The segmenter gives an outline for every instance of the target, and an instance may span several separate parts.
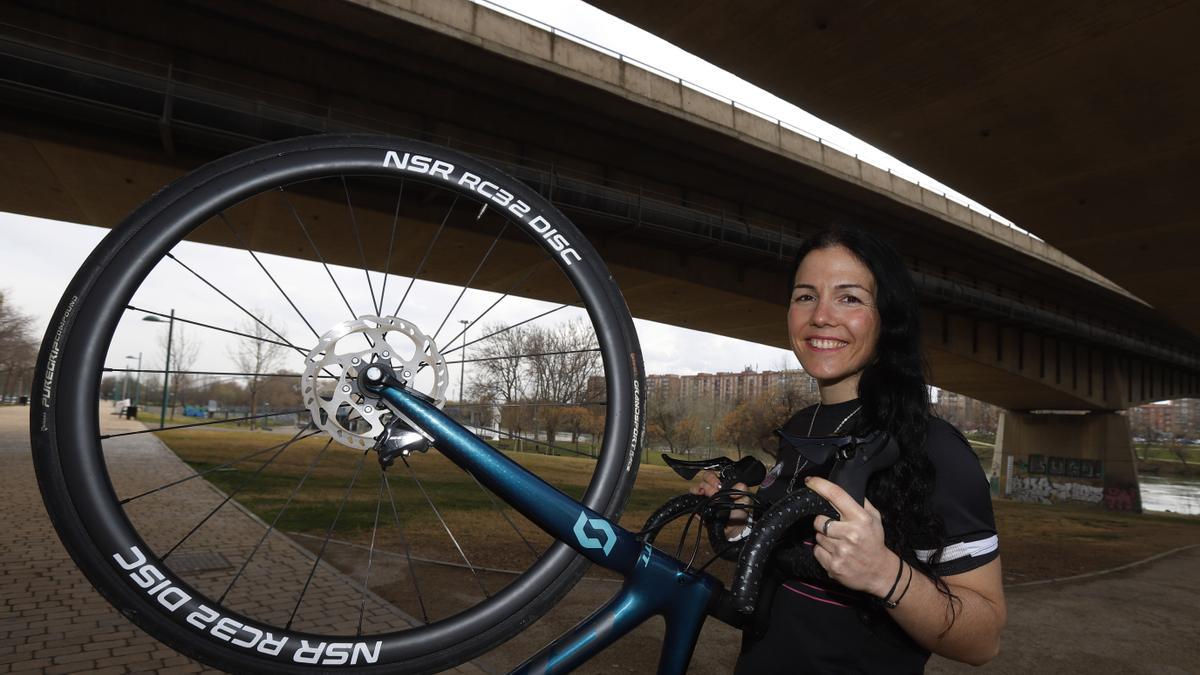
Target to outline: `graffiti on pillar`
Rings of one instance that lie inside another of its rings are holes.
[[[1056,457],[1049,457],[1034,454],[1029,456],[1023,468],[1027,474],[1032,475],[1064,476],[1086,478],[1100,478],[1103,474],[1102,462],[1098,460]]]
[[[1137,488],[1110,486],[1103,489],[1103,502],[1105,507],[1110,510],[1129,511],[1140,511],[1139,496]]]
[[[1045,476],[1015,476],[1010,479],[1010,498],[1020,501],[1048,504],[1065,501],[1077,501],[1098,504],[1105,498],[1106,491],[1102,487],[1073,482],[1056,482]]]
[[[1100,473],[1100,461],[1082,460],[1080,463],[1080,478],[1088,478],[1099,477]]]
[[[1009,496],[1015,500],[1047,504],[1068,501],[1102,504],[1107,509],[1126,511],[1140,511],[1140,495],[1136,486],[1104,486],[1103,462],[1097,460],[1037,455],[1029,455],[1025,460],[1018,462],[1016,474],[1010,476],[1008,485]]]
[[[1065,468],[1066,462],[1065,458],[1057,457],[1050,457],[1048,460],[1048,465],[1047,474],[1053,476],[1058,476],[1066,474]]]
[[[1030,455],[1028,462],[1028,468],[1027,470],[1029,474],[1045,474],[1047,470],[1047,466],[1046,457],[1042,455]]]

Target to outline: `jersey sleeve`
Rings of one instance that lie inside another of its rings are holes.
[[[940,542],[941,554],[934,559],[938,549],[916,549],[918,559],[931,563],[938,575],[949,576],[976,569],[999,556],[998,539],[990,496],[990,487],[977,456],[963,435],[952,425],[938,418],[931,418],[928,427],[926,448],[936,470],[933,506],[942,519],[945,527],[945,538]]]

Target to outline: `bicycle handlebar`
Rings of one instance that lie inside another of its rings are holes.
[[[819,514],[836,519],[841,516],[830,503],[811,489],[802,488],[783,497],[755,522],[749,534],[742,542],[736,571],[730,590],[714,600],[709,613],[731,623],[729,609],[745,616],[754,612],[765,569],[775,548],[791,527],[805,517],[812,518]],[[780,432],[781,438],[811,460],[823,465],[833,459],[829,477],[862,505],[865,499],[867,481],[877,471],[892,465],[900,456],[898,443],[886,433],[874,432],[864,437],[808,438],[793,437]],[[674,498],[647,520],[647,530],[660,527],[671,519],[684,513],[703,511],[707,498],[689,494]],[[687,479],[703,468],[720,469],[723,489],[734,482],[733,462],[725,458],[687,462],[672,460],[663,455],[669,465]],[[753,471],[749,462],[742,461],[736,474],[753,473],[756,485],[761,479],[761,473]],[[706,519],[711,538],[719,535],[722,527],[713,519]]]
[[[736,572],[730,589],[734,610],[744,614],[754,613],[765,567],[769,564],[771,553],[790,527],[803,518],[823,514],[831,518],[838,518],[839,514],[828,501],[808,488],[801,488],[775,503],[753,528],[743,544]]]

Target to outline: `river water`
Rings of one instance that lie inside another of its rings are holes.
[[[1149,511],[1169,511],[1182,514],[1200,515],[1200,480],[1187,480],[1176,477],[1167,478],[1152,476],[1143,476],[1139,479],[1143,509]]]

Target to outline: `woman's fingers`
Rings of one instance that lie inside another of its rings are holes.
[[[720,487],[720,483],[719,478],[716,473],[708,470],[701,470],[696,477],[696,481],[690,493],[710,497],[718,491]]]

